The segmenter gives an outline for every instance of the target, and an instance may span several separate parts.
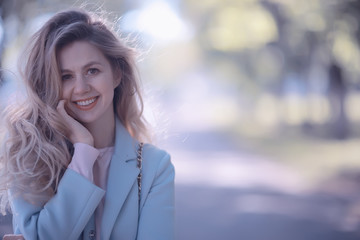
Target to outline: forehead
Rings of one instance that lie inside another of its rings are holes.
[[[91,44],[85,41],[76,41],[69,44],[60,49],[58,53],[58,59],[61,69],[71,69],[80,67],[84,66],[90,62],[96,62],[103,65],[109,65],[108,61],[104,55],[98,48]]]

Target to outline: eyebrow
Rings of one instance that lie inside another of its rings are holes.
[[[86,68],[92,65],[101,65],[101,66],[103,65],[99,62],[95,61],[92,61],[88,63],[83,66],[82,67],[82,68]],[[60,69],[61,72],[71,72],[71,70],[65,69]]]

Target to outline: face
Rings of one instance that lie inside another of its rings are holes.
[[[60,50],[58,54],[62,81],[62,98],[66,100],[66,109],[69,115],[84,124],[106,124],[110,118],[114,118],[113,105],[114,89],[120,82],[120,77],[115,77],[114,73],[109,62],[99,49],[84,41],[77,41],[66,46]]]

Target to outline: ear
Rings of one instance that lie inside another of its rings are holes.
[[[121,84],[122,77],[122,73],[121,75],[120,71],[116,71],[116,73],[114,75],[114,89],[119,86],[120,82]]]

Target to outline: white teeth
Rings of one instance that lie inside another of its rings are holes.
[[[96,96],[95,98],[83,101],[78,101],[75,103],[81,106],[86,106],[92,103],[96,100]]]

